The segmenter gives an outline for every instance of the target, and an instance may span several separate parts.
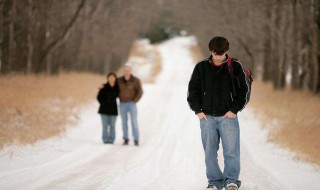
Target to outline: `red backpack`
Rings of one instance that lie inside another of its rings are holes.
[[[237,82],[237,87],[240,88],[240,84],[238,76],[234,76],[233,71],[233,65],[232,67],[233,60],[238,60],[234,58],[228,58],[228,68],[232,81],[231,79],[232,87],[232,94],[233,96],[237,96],[236,90],[235,81]],[[247,103],[249,102],[251,93],[251,88],[253,80],[253,78],[252,71],[248,68],[244,68],[245,76],[246,83],[248,84],[248,92]]]

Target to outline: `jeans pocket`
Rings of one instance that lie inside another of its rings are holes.
[[[204,120],[204,122],[205,120],[206,122],[205,117],[201,118],[199,118],[200,121]]]

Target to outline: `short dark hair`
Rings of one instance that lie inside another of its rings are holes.
[[[221,55],[225,53],[225,52],[229,50],[229,43],[227,39],[223,37],[217,36],[215,37],[213,37],[210,41],[208,45],[209,47],[209,49],[212,53],[212,51],[216,53],[217,55]]]
[[[107,75],[107,79],[108,78],[112,75],[117,79],[117,75],[113,72],[109,72]]]

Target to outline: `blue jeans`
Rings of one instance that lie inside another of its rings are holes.
[[[104,143],[114,143],[115,137],[115,124],[117,116],[113,115],[101,114],[100,113],[103,127],[102,134],[102,139]]]
[[[134,102],[120,102],[120,109],[122,121],[123,134],[123,138],[124,140],[128,140],[129,139],[128,134],[128,115],[130,115],[131,124],[133,136],[134,140],[137,141],[139,140],[139,133],[137,117],[137,110],[136,103]]]
[[[208,121],[201,119],[200,122],[201,134],[202,142],[205,154],[206,173],[207,175],[209,185],[214,185],[221,190],[226,184],[231,182],[236,183],[239,188],[242,182],[238,180],[240,172],[240,132],[239,127],[238,118],[232,118],[226,117],[226,118],[207,115]],[[217,152],[219,148],[220,138],[222,142],[224,161],[224,169],[223,174],[218,164],[218,158]]]

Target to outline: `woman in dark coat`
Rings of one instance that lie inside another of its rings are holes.
[[[115,73],[112,72],[107,75],[107,81],[100,90],[98,95],[97,98],[100,104],[99,110],[98,112],[100,113],[103,127],[102,134],[102,139],[104,143],[109,144],[113,144],[115,139],[115,124],[118,113],[117,106],[116,98],[118,97],[119,93],[119,89],[117,81],[117,77]]]

